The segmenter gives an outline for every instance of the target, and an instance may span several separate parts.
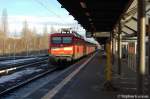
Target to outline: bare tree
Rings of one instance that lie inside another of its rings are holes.
[[[27,21],[24,21],[23,26],[24,24],[22,31],[22,37],[25,43],[25,48],[27,53],[27,57],[30,53],[32,44],[32,38],[34,37],[34,33],[30,30],[28,29],[28,25]]]
[[[1,48],[0,52],[1,52],[0,55],[2,53],[4,55],[6,51],[5,48],[6,50],[6,40],[8,29],[8,24],[7,20],[8,22],[7,17],[7,9],[3,9],[2,14],[1,20],[2,18],[1,22],[2,21],[1,25],[0,36],[1,41],[0,44],[1,45],[3,46],[0,46],[0,50]]]
[[[46,25],[44,29],[43,33],[44,31],[42,38],[43,43],[44,41],[43,49],[46,50],[48,49],[48,45],[49,41],[48,43],[49,39],[49,35],[47,30],[47,26]]]
[[[2,22],[1,27],[2,25],[2,32],[5,34],[3,34],[6,38],[6,35],[8,31],[8,24],[7,13],[7,9],[3,9],[2,14]]]
[[[50,33],[54,33],[58,31],[52,26],[51,25],[50,32]]]

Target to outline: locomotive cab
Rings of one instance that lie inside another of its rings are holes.
[[[73,44],[72,46],[73,42],[73,37],[71,36],[67,36],[63,34],[58,34],[60,35],[55,35],[51,37],[50,42],[51,42],[50,47],[49,54],[50,54],[52,58],[55,58],[53,59],[49,59],[56,62],[65,60],[66,61],[72,61],[73,53]]]
[[[95,44],[93,44],[87,41],[80,35],[75,32],[71,33],[55,33],[50,35],[49,44],[49,62],[53,64],[53,63],[55,64],[59,63],[64,64],[64,60],[66,64],[66,62],[70,62],[76,60],[77,60],[95,51],[95,46],[96,48]]]

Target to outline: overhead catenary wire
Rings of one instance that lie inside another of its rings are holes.
[[[67,23],[66,23],[64,19],[54,11],[52,10],[43,3],[42,1],[38,0],[33,0],[36,2],[47,10],[51,13],[53,14],[61,20],[61,24],[63,25],[68,24],[69,26],[69,24],[74,26],[75,28],[75,25],[73,25],[77,22],[71,23],[73,24]],[[77,25],[77,24],[76,23],[76,25]]]
[[[77,23],[79,22],[67,23],[66,23],[64,19],[54,11],[52,10],[43,3],[42,1],[38,0],[33,0],[36,2],[47,10],[51,13],[58,17],[61,21],[62,27],[66,25],[66,27],[72,27],[72,29],[75,29],[73,30],[80,32],[82,32],[86,29],[81,29],[84,27],[79,26],[81,25]],[[79,30],[79,28],[80,28],[80,29]]]
[[[38,0],[33,0],[43,7],[49,11],[56,16],[61,20],[64,25],[65,22],[63,18],[62,20],[62,17],[53,11],[42,2]]]
[[[64,19],[59,15],[48,7],[42,2],[39,0],[33,0],[36,2],[47,10],[51,13],[53,14],[60,19],[62,25],[69,24],[67,23],[66,23]]]

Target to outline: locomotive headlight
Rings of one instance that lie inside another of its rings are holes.
[[[71,47],[64,47],[64,50],[73,50],[73,48]]]
[[[59,48],[52,48],[51,50],[57,51],[61,49]]]

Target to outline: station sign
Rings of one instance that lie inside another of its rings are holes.
[[[94,32],[93,35],[93,37],[110,37],[110,32]]]

